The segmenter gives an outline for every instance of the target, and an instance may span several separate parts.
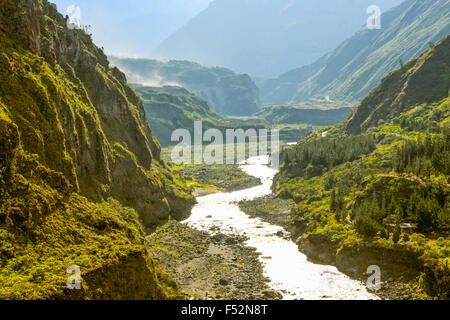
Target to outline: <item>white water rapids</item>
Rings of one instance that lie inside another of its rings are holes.
[[[260,260],[263,265],[265,276],[272,280],[268,285],[273,289],[281,292],[286,300],[303,299],[307,300],[326,299],[340,300],[377,299],[375,295],[369,293],[361,282],[353,280],[340,272],[335,267],[315,264],[308,261],[306,256],[299,251],[297,245],[291,241],[282,238],[276,235],[280,231],[285,232],[283,228],[264,222],[260,219],[251,218],[239,209],[235,202],[245,199],[252,200],[270,194],[270,189],[276,170],[267,167],[268,157],[256,157],[248,160],[240,166],[244,172],[262,179],[262,185],[245,190],[229,193],[217,193],[197,198],[198,203],[193,209],[191,217],[184,222],[196,229],[209,232],[212,227],[219,228],[222,233],[227,234],[231,232],[236,234],[245,235],[250,238],[246,243],[247,246],[256,248],[261,254]]]

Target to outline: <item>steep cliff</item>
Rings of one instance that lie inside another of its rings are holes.
[[[57,12],[56,7],[45,0],[0,0],[0,128],[1,132],[0,159],[0,209],[0,227],[1,241],[0,260],[1,298],[48,298],[62,295],[66,276],[65,269],[73,264],[79,265],[86,276],[85,291],[80,297],[115,298],[122,297],[161,298],[167,296],[157,277],[156,267],[151,263],[142,244],[143,226],[150,227],[168,220],[185,216],[194,201],[160,160],[160,148],[147,123],[142,101],[126,82],[126,77],[116,68],[111,68],[103,51],[94,45],[90,36],[81,30],[68,28],[66,19]],[[120,265],[147,274],[139,279],[132,272],[116,280],[115,286],[106,286],[95,294],[87,288],[94,287],[95,273],[106,280],[106,276],[97,270]],[[134,293],[127,292],[123,284],[128,281],[139,287]],[[138,285],[151,282],[147,289]]]
[[[0,86],[2,101],[10,115],[11,120],[19,127],[23,149],[29,153],[38,155],[41,163],[51,169],[62,172],[79,193],[92,200],[102,200],[111,196],[136,209],[147,226],[172,216],[181,217],[187,207],[181,206],[182,200],[190,198],[174,180],[159,159],[159,145],[153,138],[146,120],[142,101],[126,82],[125,76],[116,68],[110,68],[106,55],[92,43],[90,36],[79,30],[68,30],[65,20],[52,5],[44,1],[3,1],[1,15],[3,53],[1,57],[2,80]]]

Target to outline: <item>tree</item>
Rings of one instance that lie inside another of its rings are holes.
[[[396,245],[399,242],[401,234],[401,230],[400,226],[397,226],[395,229],[393,236],[393,241]]]
[[[330,208],[331,212],[336,212],[337,208],[336,193],[334,189],[333,188],[331,195]]]
[[[380,237],[383,239],[389,239],[389,232],[384,228],[381,230]]]
[[[404,234],[403,236],[403,240],[404,242],[408,242],[410,240],[410,236],[408,234]]]

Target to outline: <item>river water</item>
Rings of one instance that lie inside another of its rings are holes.
[[[247,246],[256,248],[261,253],[260,260],[263,265],[265,276],[272,280],[268,285],[273,289],[281,292],[286,300],[304,299],[309,300],[325,299],[340,300],[354,300],[379,299],[374,295],[369,293],[361,282],[353,280],[340,272],[335,267],[315,264],[308,261],[306,256],[299,251],[295,243],[278,236],[279,231],[285,232],[283,228],[265,222],[260,219],[251,218],[238,208],[235,202],[245,199],[251,200],[270,194],[272,181],[277,171],[267,166],[268,157],[254,157],[241,164],[242,170],[251,175],[261,179],[262,185],[245,190],[229,193],[217,193],[197,198],[198,204],[193,208],[191,217],[184,222],[194,228],[212,233],[211,228],[217,228],[224,234],[236,234],[245,235],[250,239],[246,242]]]

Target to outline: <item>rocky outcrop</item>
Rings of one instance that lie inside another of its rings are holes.
[[[111,68],[103,51],[94,45],[90,36],[83,31],[67,28],[67,20],[58,13],[55,6],[44,0],[0,0],[0,284],[0,299],[167,299],[180,297],[179,291],[150,258],[143,244],[145,227],[151,228],[172,218],[181,220],[188,212],[195,200],[172,175],[160,158],[160,147],[146,120],[142,101],[126,82],[126,77],[117,68]],[[81,269],[82,289],[75,291],[66,291],[67,268],[74,265]]]
[[[416,251],[399,246],[388,248],[363,243],[350,245],[345,244],[343,245],[333,241],[324,235],[318,234],[305,234],[297,239],[297,243],[300,249],[312,262],[336,266],[338,270],[348,275],[353,278],[365,281],[370,276],[367,273],[369,266],[379,266],[381,273],[381,279],[383,286],[380,295],[385,298],[390,299],[408,299],[412,298],[404,290],[402,293],[403,283],[409,282],[421,277],[421,285],[423,289],[429,296],[444,299],[449,299],[450,288],[449,277],[449,267],[438,263],[426,260],[422,257],[423,252]]]
[[[337,252],[335,263],[339,270],[356,277],[361,277],[366,273],[369,266],[375,265],[379,266],[382,274],[382,281],[389,279],[411,280],[417,277],[422,273],[424,268],[423,263],[420,258],[421,253],[407,250],[403,248],[383,248],[367,245],[344,246]]]
[[[56,11],[56,7],[46,1],[27,0],[13,1],[3,0],[0,12],[2,31],[2,45],[5,49],[0,57],[1,73],[0,95],[12,120],[18,125],[23,149],[31,154],[37,154],[41,163],[56,171],[62,172],[79,193],[94,201],[98,201],[112,197],[137,210],[145,224],[149,226],[166,221],[170,216],[177,217],[184,216],[195,200],[173,178],[166,167],[159,162],[160,156],[159,144],[154,140],[146,119],[142,100],[126,83],[126,77],[116,68],[111,68],[103,51],[94,45],[90,36],[80,30],[67,29],[67,21]]]
[[[439,297],[442,299],[450,299],[450,270],[448,265],[444,265],[440,264],[436,261],[432,261],[434,262],[425,264],[425,267],[423,279],[423,284],[425,288],[426,292],[433,296]]]
[[[79,300],[83,299],[104,300],[159,300],[164,299],[168,296],[168,292],[161,286],[157,277],[157,265],[150,259],[147,250],[143,249],[133,251],[124,256],[120,257],[115,261],[83,275],[83,280],[81,290],[71,290],[67,289],[61,294],[50,298],[57,300]]]
[[[338,248],[338,244],[333,242],[323,235],[312,235],[305,237],[301,237],[297,242],[299,246],[300,251],[306,254],[310,260],[320,263],[325,264],[332,265],[336,265],[336,252]]]

